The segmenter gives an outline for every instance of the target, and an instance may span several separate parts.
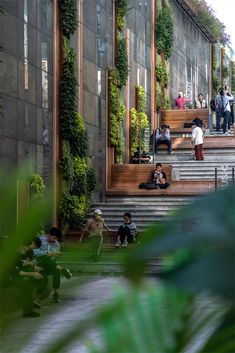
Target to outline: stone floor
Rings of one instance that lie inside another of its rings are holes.
[[[40,318],[21,318],[21,311],[16,311],[9,316],[9,325],[2,333],[0,351],[2,353],[39,353],[44,351],[57,336],[59,337],[68,330],[72,328],[78,322],[86,318],[95,311],[96,307],[111,301],[114,291],[115,286],[122,285],[126,281],[120,277],[74,277],[69,281],[63,282],[61,288],[61,293],[63,300],[60,304],[51,303],[51,299],[47,299],[40,310],[41,314]],[[72,343],[70,347],[63,351],[63,353],[88,353],[85,342],[89,340],[99,342],[99,332],[89,331],[89,337],[85,337]]]

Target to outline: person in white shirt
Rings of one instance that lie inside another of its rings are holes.
[[[159,127],[156,131],[156,136],[155,153],[157,154],[158,145],[161,144],[166,144],[168,148],[168,154],[170,155],[172,151],[172,147],[170,134],[170,130],[168,125],[162,125],[161,130]]]
[[[192,144],[194,147],[195,152],[195,156],[196,160],[204,160],[203,150],[203,131],[201,127],[197,125],[195,121],[193,121],[192,126],[192,139],[191,137]]]

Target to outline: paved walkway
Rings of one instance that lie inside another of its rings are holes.
[[[75,323],[88,317],[99,306],[106,303],[111,300],[113,295],[115,286],[126,283],[124,279],[120,277],[102,277],[96,278],[81,277],[76,277],[63,283],[61,293],[63,298],[63,302],[59,304],[52,303],[48,299],[44,304],[40,311],[42,315],[38,318],[21,318],[21,311],[14,312],[11,316],[11,324],[2,335],[0,353],[39,353],[49,346],[50,342],[54,341],[56,336],[59,338],[61,334],[73,327]],[[89,337],[85,338],[81,341],[77,340],[67,349],[62,353],[88,353],[85,343],[86,339],[91,339],[93,343],[99,340],[99,334],[96,329],[96,332],[90,332]]]

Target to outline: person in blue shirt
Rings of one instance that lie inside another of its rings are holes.
[[[156,132],[156,137],[155,152],[157,155],[158,145],[162,144],[166,144],[168,148],[168,154],[170,155],[172,151],[172,147],[170,134],[170,130],[168,125],[162,125],[162,127],[157,129]]]
[[[220,90],[220,94],[222,102],[222,115],[224,120],[223,123],[223,133],[224,135],[228,135],[230,134],[231,116],[231,110],[230,101],[232,101],[234,100],[234,96],[232,94],[229,96],[228,96],[226,91],[222,89]]]
[[[34,250],[34,254],[36,258],[39,265],[43,268],[46,275],[52,275],[53,279],[53,300],[58,303],[61,301],[59,294],[60,283],[61,279],[61,274],[65,276],[69,280],[72,276],[71,272],[67,269],[58,264],[57,263],[57,258],[61,255],[59,239],[60,237],[60,232],[58,228],[52,227],[47,235],[39,236],[42,243],[40,247]]]

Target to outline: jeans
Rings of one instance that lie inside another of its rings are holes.
[[[170,154],[172,151],[172,145],[170,140],[166,139],[164,140],[158,139],[157,141],[156,139],[155,152],[156,153],[157,153],[157,149],[158,145],[162,144],[166,144],[168,148],[168,153]]]
[[[223,125],[223,133],[225,133],[227,129],[227,124],[228,126],[228,131],[230,128],[230,111],[225,111],[223,114],[223,120],[224,118]]]
[[[220,127],[221,113],[218,111],[216,111],[216,131],[220,131]]]

